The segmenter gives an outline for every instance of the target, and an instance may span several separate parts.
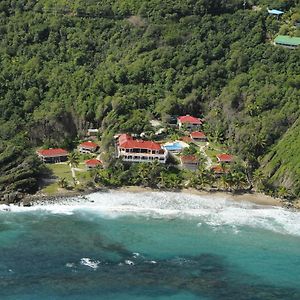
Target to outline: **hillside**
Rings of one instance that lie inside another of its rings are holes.
[[[188,113],[206,117],[208,124],[206,130],[211,137],[228,145],[231,150],[247,162],[251,173],[260,168],[267,177],[270,192],[285,187],[287,193],[300,197],[299,177],[300,161],[299,135],[300,95],[300,49],[292,50],[274,46],[271,41],[278,33],[300,35],[299,30],[293,25],[299,13],[299,1],[246,1],[245,9],[241,0],[220,1],[192,0],[181,1],[133,0],[109,1],[80,0],[74,1],[26,0],[22,1],[2,0],[0,6],[0,139],[3,145],[0,160],[1,179],[5,175],[3,158],[14,147],[27,150],[21,153],[27,158],[37,146],[58,146],[72,148],[74,139],[91,127],[101,128],[103,148],[108,148],[113,135],[118,132],[139,133],[152,130],[149,121],[153,118],[167,120],[170,116]],[[287,12],[279,19],[268,15],[265,8],[270,5]],[[2,179],[0,183],[0,191],[4,192],[7,187]],[[37,176],[32,174],[28,176],[37,184]],[[252,9],[253,4],[261,9]],[[30,164],[26,168],[31,169]]]

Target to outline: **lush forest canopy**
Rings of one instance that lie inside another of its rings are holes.
[[[1,0],[0,6],[0,144],[2,153],[0,157],[0,169],[4,179],[0,183],[0,192],[6,189],[5,173],[14,174],[13,168],[7,170],[5,157],[23,157],[27,161],[22,166],[29,181],[33,187],[40,167],[30,149],[39,146],[72,146],[72,140],[90,127],[100,127],[103,138],[103,145],[108,147],[114,132],[140,133],[151,129],[149,121],[153,117],[167,120],[170,116],[187,113],[207,117],[207,130],[210,135],[228,144],[231,150],[248,162],[252,170],[261,168],[273,186],[283,185],[295,194],[300,196],[300,131],[299,124],[300,104],[300,49],[292,50],[273,46],[272,41],[278,33],[300,36],[300,29],[295,24],[300,21],[300,5],[298,0],[249,0],[176,0],[74,0]],[[267,7],[285,10],[285,14],[280,19],[267,15]],[[14,183],[19,177],[10,177],[10,184]],[[19,155],[19,148],[26,149]]]

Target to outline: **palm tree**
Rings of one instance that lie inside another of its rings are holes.
[[[73,179],[76,180],[75,168],[78,167],[79,163],[79,157],[77,153],[75,152],[71,152],[68,156],[68,163],[71,169]]]
[[[254,184],[258,191],[260,191],[264,189],[265,183],[266,178],[262,171],[259,169],[258,169],[253,173],[253,177],[252,179]]]
[[[141,183],[142,185],[146,186],[148,184],[149,180],[149,167],[147,163],[140,163],[138,166],[137,174],[137,178],[136,181]]]

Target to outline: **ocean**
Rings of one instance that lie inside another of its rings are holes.
[[[0,300],[70,299],[74,300],[91,299],[128,299],[233,300],[283,299],[290,300],[300,300],[300,213],[277,207],[269,207],[243,202],[234,202],[228,199],[213,195],[203,196],[166,192],[147,192],[135,193],[113,191],[105,193],[96,193],[88,196],[62,200],[58,203],[41,203],[32,207],[0,206]]]

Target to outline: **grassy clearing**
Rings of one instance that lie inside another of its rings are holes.
[[[60,163],[58,164],[49,164],[48,167],[52,172],[55,177],[60,178],[64,178],[69,181],[73,180],[72,179],[72,175],[71,170],[68,164]]]
[[[49,195],[53,195],[57,193],[58,192],[60,188],[58,185],[58,180],[61,178],[65,178],[69,185],[73,187],[73,180],[71,170],[68,164],[64,163],[60,163],[62,164],[49,164],[48,167],[52,172],[54,177],[56,177],[57,181],[46,186],[42,189],[42,192]],[[85,165],[82,161],[77,168],[81,170],[79,170],[75,172],[77,178],[80,183],[80,184],[84,185],[90,178],[89,172],[85,169]]]

